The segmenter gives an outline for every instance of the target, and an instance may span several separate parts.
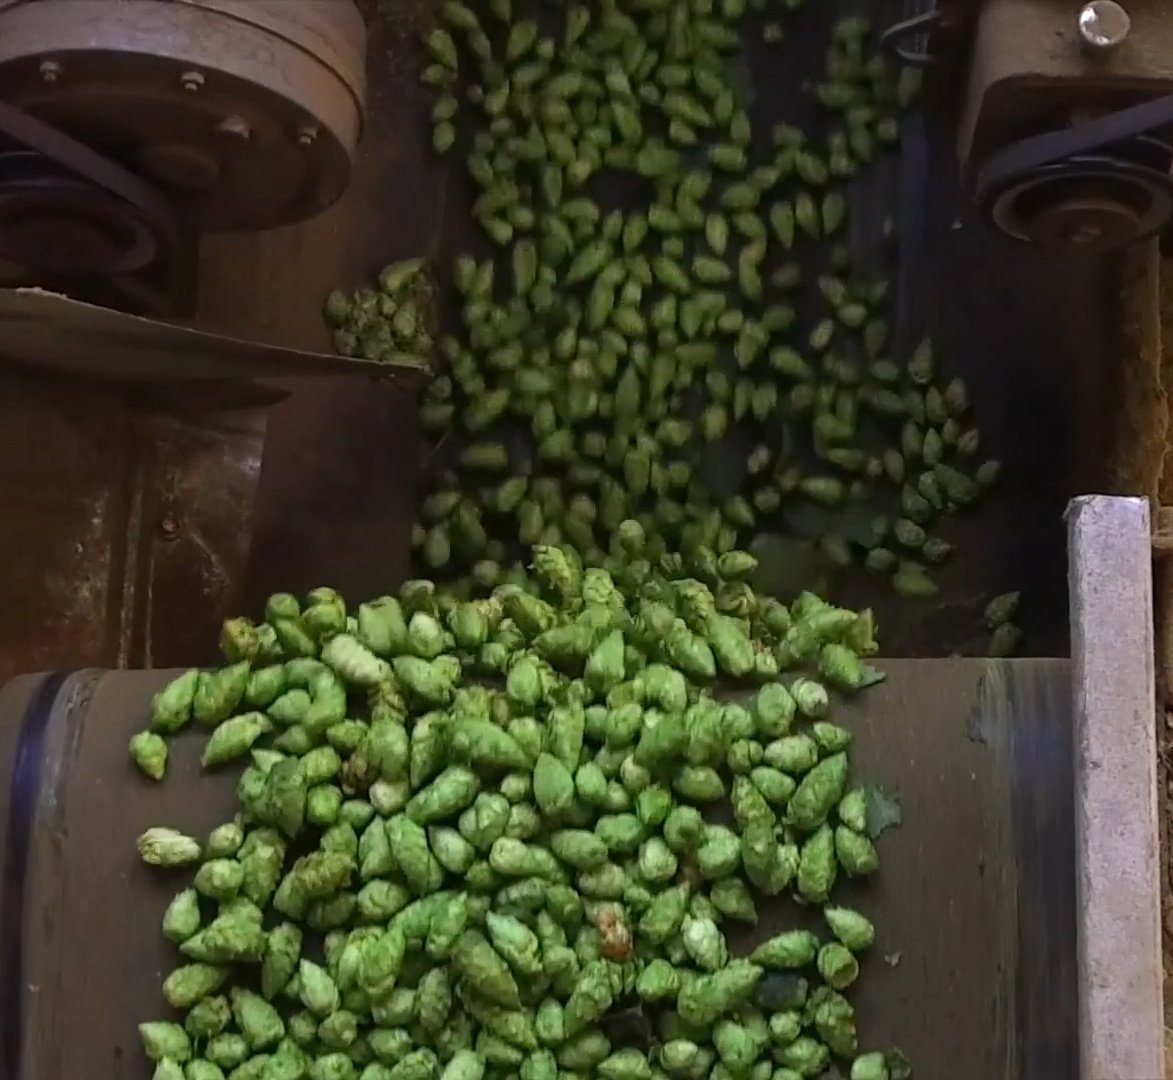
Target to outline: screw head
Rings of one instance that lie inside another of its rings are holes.
[[[1082,47],[1090,53],[1102,55],[1112,51],[1125,40],[1131,30],[1131,20],[1126,10],[1114,0],[1091,0],[1081,8],[1078,18],[1078,26]]]
[[[297,136],[298,142],[303,146],[311,146],[316,140],[318,136],[318,130],[316,126],[310,125],[303,125],[298,131]]]
[[[47,83],[53,83],[57,81],[63,73],[63,68],[60,62],[46,59],[42,61],[39,66],[39,73],[42,80]]]
[[[217,124],[216,131],[242,139],[248,139],[251,135],[251,127],[243,117],[234,114],[226,117]]]
[[[185,91],[192,92],[197,92],[202,88],[205,82],[204,76],[201,72],[195,71],[184,71],[180,77],[180,85]]]

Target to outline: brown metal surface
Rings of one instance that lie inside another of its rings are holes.
[[[115,311],[38,290],[0,289],[0,360],[58,374],[127,384],[162,383],[189,383],[211,379],[240,380],[346,375],[364,381],[375,378],[414,390],[422,372],[418,365],[399,366],[233,338]]]
[[[244,0],[170,0],[170,2],[193,3],[208,11],[220,13],[235,21],[264,30],[314,57],[345,83],[353,98],[361,126],[366,94],[366,35],[364,22],[353,0]]]
[[[116,391],[39,382],[8,374],[0,380],[0,582],[14,615],[0,626],[0,678],[36,666],[169,664],[208,656],[220,619],[240,602],[234,594],[242,578],[263,436],[263,412],[186,416],[132,404]]]
[[[0,293],[0,314],[7,303],[0,353],[44,369],[140,381],[175,375],[165,402],[153,388],[150,401],[89,385],[72,389],[5,375],[0,403],[0,586],[17,614],[0,633],[1,673],[63,665],[184,663],[206,657],[221,617],[251,598],[296,582],[339,581],[356,594],[392,586],[404,577],[414,499],[414,387],[359,377],[296,379],[294,372],[372,371],[372,366],[319,353],[290,357],[282,348],[330,350],[320,313],[324,295],[340,281],[356,280],[385,259],[427,244],[438,221],[442,191],[422,143],[404,134],[400,92],[384,83],[376,136],[368,140],[355,188],[340,204],[313,221],[259,235],[210,237],[201,264],[199,327],[248,339],[225,342],[185,328],[145,324],[136,329],[132,317],[89,309],[62,299]],[[132,471],[128,460],[152,449],[132,441],[131,418],[138,409],[217,406],[221,399],[240,405],[240,378],[279,377],[292,398],[269,413],[264,475],[257,488],[262,422],[245,434],[220,433],[212,420],[207,450],[183,449],[174,469],[164,474]],[[126,517],[130,500],[167,501],[151,484],[170,475],[184,490],[178,540],[170,541]],[[123,570],[146,536],[147,549],[166,552],[155,580],[145,577],[124,597]],[[125,635],[120,624],[138,588],[149,590],[151,620]],[[231,578],[230,595],[207,589],[195,569],[210,558]],[[401,206],[386,195],[401,177],[420,177],[415,206]],[[214,371],[237,386],[191,383],[190,377]],[[410,103],[414,77],[405,70],[400,77]],[[244,555],[255,530],[248,574]]]
[[[964,112],[959,129],[959,150],[969,169],[977,166],[993,151],[1020,138],[1068,125],[1072,118],[1089,109],[1110,110],[1173,90],[1173,4],[1168,0],[1135,0],[1127,5],[1134,29],[1120,47],[1106,56],[1089,58],[1081,47],[1077,21],[1078,7],[1062,0],[986,0],[975,33]]]
[[[1076,1070],[1072,812],[1068,664],[1056,661],[884,661],[890,680],[836,714],[856,735],[853,759],[865,777],[900,795],[906,823],[881,839],[881,870],[875,879],[842,894],[873,917],[879,937],[851,994],[859,1010],[860,1034],[869,1046],[900,1045],[926,1080],[1071,1080]],[[23,932],[24,981],[38,988],[25,996],[27,1061],[22,1080],[134,1080],[146,1074],[134,1027],[139,1020],[165,1015],[158,984],[180,958],[158,930],[164,908],[186,878],[147,870],[137,860],[134,839],[148,827],[164,823],[199,836],[235,812],[234,768],[209,776],[199,770],[200,735],[192,731],[173,741],[167,780],[153,785],[134,772],[125,743],[148,717],[150,696],[169,676],[164,672],[90,673],[75,677],[50,719]],[[24,679],[0,692],[0,806],[5,806],[15,735],[31,690]],[[786,901],[762,912],[759,937],[806,917]]]
[[[416,38],[389,36],[385,26],[371,43],[372,75],[369,122],[351,187],[339,204],[313,222],[260,235],[211,237],[204,246],[199,323],[207,329],[299,348],[331,348],[321,313],[324,297],[337,285],[355,285],[393,259],[426,252],[445,261],[474,242],[467,220],[468,193],[461,166],[431,154],[426,132],[429,95],[417,85]],[[246,589],[254,605],[270,592],[334,582],[354,595],[377,595],[408,577],[410,528],[415,515],[416,408],[414,386],[341,380],[283,381],[291,396],[270,413]],[[249,287],[256,280],[270,283],[264,291]]]
[[[190,224],[206,229],[268,228],[314,215],[336,201],[348,181],[361,126],[365,91],[363,22],[352,0],[257,0],[195,4],[177,0],[18,0],[0,5],[0,96],[144,173],[167,192]]]

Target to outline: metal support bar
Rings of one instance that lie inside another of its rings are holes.
[[[1164,1077],[1158,808],[1156,786],[1156,721],[1152,581],[1152,546],[1147,500],[1087,495],[1072,501],[1067,510],[1074,722],[1077,931],[1081,1077],[1085,1080],[1129,1080]]]

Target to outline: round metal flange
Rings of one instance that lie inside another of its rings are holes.
[[[365,100],[365,28],[352,0],[53,0],[0,0],[0,97],[134,170],[165,193],[186,225],[203,230],[267,228],[303,219],[324,209],[339,197],[348,182],[361,127]]]
[[[1173,217],[1173,184],[1168,173],[1131,161],[1107,157],[1087,157],[1045,166],[1011,177],[996,189],[985,192],[982,208],[993,223],[1007,235],[1050,249],[1074,253],[1093,253],[1121,247],[1157,232]]]

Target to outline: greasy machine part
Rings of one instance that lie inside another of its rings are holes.
[[[1150,132],[1173,129],[1173,95],[1167,95],[1069,127],[1022,140],[998,151],[984,163],[972,184],[979,203],[1004,233],[1059,250],[1099,251],[1122,246],[1158,231],[1173,217],[1173,148]]]
[[[192,295],[191,281],[195,244],[184,236],[167,199],[143,180],[93,149],[0,100],[0,137],[12,148],[0,153],[0,282],[7,286],[34,285],[97,301],[109,300],[119,307],[179,315]]]
[[[948,84],[961,85],[956,68],[968,64],[968,80],[963,97],[951,100],[965,182],[984,217],[1008,236],[1065,252],[1093,252],[1119,247],[1161,230],[1173,216],[1173,108],[1160,109],[1154,100],[1173,94],[1173,0],[1092,0],[1077,6],[1062,0],[940,0],[939,4],[921,0],[920,11],[888,32],[889,48],[908,62],[931,69],[930,88],[949,99]]]
[[[133,171],[168,197],[184,227],[200,231],[263,229],[298,221],[324,210],[340,196],[348,181],[361,126],[365,97],[365,27],[354,0],[135,0],[0,0],[0,98]],[[46,185],[68,199],[64,185]]]

